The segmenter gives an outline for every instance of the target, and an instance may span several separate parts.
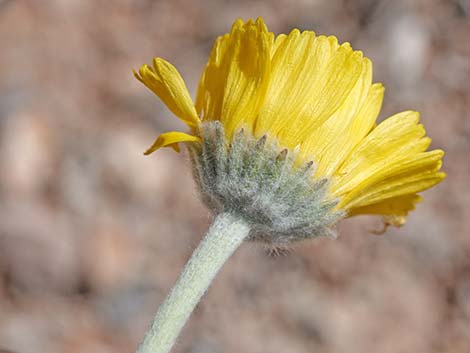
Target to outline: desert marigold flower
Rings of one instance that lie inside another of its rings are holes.
[[[403,225],[406,216],[421,199],[418,193],[440,182],[446,175],[440,171],[443,150],[426,151],[430,143],[416,111],[406,111],[392,116],[377,125],[376,120],[381,108],[384,90],[380,83],[372,83],[372,63],[359,51],[354,51],[348,43],[339,44],[335,36],[316,36],[314,32],[294,30],[289,34],[276,36],[268,31],[263,21],[259,18],[256,22],[236,20],[230,33],[217,38],[201,77],[195,105],[179,73],[171,64],[160,58],[154,59],[152,66],[143,65],[135,76],[158,96],[174,114],[188,125],[189,132],[169,132],[161,134],[145,153],[149,154],[161,147],[171,147],[178,151],[180,143],[185,143],[190,153],[195,179],[204,201],[217,215],[206,236],[188,262],[179,280],[158,313],[138,351],[142,353],[168,352],[192,310],[224,262],[246,238],[271,242],[286,242],[333,233],[332,226],[341,218],[362,214],[376,214],[384,217],[386,224]]]
[[[276,222],[274,209],[263,212],[263,207],[276,200],[274,188],[279,188],[279,180],[265,180],[275,174],[280,157],[288,151],[292,172],[301,173],[302,165],[311,164],[309,175],[312,185],[299,186],[292,197],[300,198],[297,205],[294,200],[279,201],[284,207],[277,216],[288,216],[287,211],[295,212],[298,221],[289,228],[285,223],[278,230],[285,234],[304,223],[313,222],[319,232],[318,225],[327,226],[343,216],[366,214],[382,215],[388,224],[403,225],[406,216],[422,198],[416,194],[440,182],[445,176],[441,169],[443,150],[426,151],[431,141],[419,121],[419,112],[405,111],[392,116],[376,126],[376,120],[381,108],[384,90],[380,83],[372,83],[372,62],[359,51],[353,51],[349,43],[339,44],[335,36],[318,36],[313,32],[294,29],[290,34],[274,36],[267,28],[261,18],[255,22],[238,20],[233,24],[231,32],[217,38],[200,81],[195,105],[180,75],[172,65],[160,58],[154,59],[152,67],[143,65],[135,76],[163,100],[171,111],[188,125],[191,133],[171,132],[161,134],[146,154],[166,145],[179,150],[178,143],[187,142],[193,153],[200,189],[211,208],[244,207],[247,214],[264,213],[268,223]],[[233,171],[230,158],[239,158],[238,167],[252,170]],[[289,177],[283,176],[287,185],[295,189]],[[314,188],[313,195],[297,194]],[[234,205],[237,197],[244,200],[243,205]],[[250,194],[260,193],[262,189],[266,189],[259,198]],[[306,212],[300,216],[297,206]],[[314,207],[309,214],[305,206]],[[255,184],[245,187],[239,183]],[[225,136],[217,136],[220,129]],[[304,200],[312,196],[316,200]],[[309,215],[318,218],[308,220]]]

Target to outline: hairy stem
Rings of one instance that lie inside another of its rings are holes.
[[[177,282],[164,302],[159,309],[156,315],[136,353],[169,353],[179,333],[197,304],[222,266],[248,235],[250,229],[247,223],[240,218],[229,213],[221,213],[215,219],[204,238],[194,252],[184,268]]]

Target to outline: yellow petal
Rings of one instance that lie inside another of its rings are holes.
[[[172,65],[166,61],[160,58],[153,59],[153,67],[144,64],[140,69],[138,73],[134,71],[134,76],[151,90],[163,101],[170,111],[192,128],[196,128],[200,121],[197,114],[192,100],[185,84],[177,69]]]
[[[226,34],[218,37],[215,41],[211,51],[207,65],[201,76],[196,101],[196,108],[199,115],[203,116],[204,120],[219,120],[221,116],[223,97],[225,87],[229,57],[227,53],[228,46],[230,39],[230,34]]]
[[[360,77],[362,69],[362,52],[353,52],[348,43],[343,44],[335,52],[329,39],[319,37],[313,44],[320,43],[313,46],[313,52],[309,50],[304,51],[305,61],[296,63],[296,71],[302,73],[296,77],[291,78],[291,87],[286,87],[283,93],[289,100],[283,108],[279,107],[282,111],[282,120],[278,120],[272,129],[279,139],[282,145],[292,148],[298,145],[310,137],[314,131],[335,113],[338,108],[342,105]],[[315,53],[315,49],[320,50]]]
[[[268,32],[263,20],[259,19],[254,23],[251,19],[245,23],[241,20],[237,20],[234,24],[230,34],[218,38],[213,46],[209,60],[200,82],[196,104],[199,111],[203,113],[204,119],[213,120],[219,120],[223,123],[228,139],[232,135],[234,130],[243,125],[252,126],[265,96],[268,81],[270,57],[273,35]]]
[[[274,137],[285,120],[291,119],[293,114],[298,110],[297,100],[300,100],[299,94],[308,81],[303,78],[308,75],[313,76],[312,70],[316,72],[325,66],[325,62],[321,62],[322,55],[313,55],[316,54],[329,53],[329,46],[326,40],[317,40],[315,48],[313,47],[315,40],[315,34],[311,32],[300,33],[299,29],[294,29],[287,37],[284,35],[276,38],[274,46],[276,49],[273,55],[271,66],[271,73],[270,82],[264,104],[256,123],[256,135],[262,135],[269,131]]]
[[[265,96],[268,80],[270,64],[270,52],[272,43],[268,42],[270,37],[264,24],[260,19],[255,23],[249,21],[242,27],[235,26],[231,34],[232,38],[229,49],[231,60],[228,70],[227,82],[225,88],[222,110],[221,120],[225,127],[227,133],[231,135],[234,130],[241,126],[243,121],[249,127],[253,125],[254,120],[257,115]],[[252,122],[248,119],[252,117]]]
[[[273,58],[281,44],[289,37],[285,34],[278,34],[280,35],[276,36],[273,42],[273,45],[271,49],[271,59]],[[297,31],[299,30],[294,30]]]
[[[367,58],[363,62],[363,67],[361,75],[355,86],[341,107],[303,142],[301,148],[301,155],[303,160],[311,158],[314,159],[317,166],[316,177],[332,176],[352,150],[359,142],[371,129],[380,109],[383,93],[383,88],[379,85],[371,86],[372,76],[372,64]]]
[[[407,195],[391,198],[369,205],[348,210],[348,217],[364,214],[378,215],[382,215],[383,220],[385,227],[382,231],[374,232],[376,234],[383,234],[389,225],[392,225],[398,227],[402,226],[406,221],[407,216],[409,212],[415,209],[417,203],[422,202],[422,196],[415,194]]]
[[[422,197],[416,194],[411,194],[381,201],[377,203],[361,207],[353,208],[348,211],[348,216],[353,216],[363,214],[372,214],[394,216],[405,216],[411,211],[415,209],[416,204],[422,201]]]
[[[151,147],[144,152],[145,155],[149,155],[158,149],[162,147],[172,147],[176,152],[180,152],[178,143],[183,142],[200,142],[200,138],[196,136],[187,134],[182,132],[169,132],[160,134]]]
[[[442,161],[443,151],[439,150],[434,151],[424,152],[409,156],[403,159],[397,159],[394,163],[390,163],[386,169],[380,170],[375,174],[364,180],[352,191],[344,196],[340,202],[341,206],[349,208],[362,207],[367,205],[376,203],[388,198],[401,196],[422,191],[434,185],[442,180],[446,174],[438,172],[442,165]]]
[[[416,194],[410,194],[404,196],[396,197],[381,201],[377,203],[362,207],[354,208],[348,211],[348,217],[364,214],[381,215],[385,225],[384,232],[389,224],[397,227],[401,226],[406,222],[406,218],[409,212],[415,209],[417,203],[422,202],[422,197]],[[376,234],[383,234],[380,232]]]
[[[418,124],[419,116],[417,112],[409,111],[397,114],[385,120],[369,133],[359,144],[346,159],[342,166],[340,167],[334,180],[333,181],[332,190],[337,196],[341,196],[355,189],[360,190],[364,182],[371,182],[373,176],[379,178],[388,174],[388,170],[391,164],[399,162],[408,157],[423,151],[429,146],[430,142],[429,138],[424,137],[425,131],[422,125]]]
[[[444,172],[423,172],[423,173],[411,175],[407,177],[393,179],[388,182],[383,182],[378,185],[374,185],[372,189],[373,191],[368,190],[366,194],[358,197],[353,200],[346,204],[345,208],[367,206],[367,205],[376,203],[386,199],[392,198],[423,191],[441,182],[446,176]],[[342,206],[345,203],[341,203]]]

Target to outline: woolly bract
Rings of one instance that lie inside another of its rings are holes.
[[[372,83],[372,62],[359,51],[354,51],[348,43],[339,44],[335,36],[318,36],[313,32],[294,29],[291,33],[276,36],[269,31],[261,18],[255,21],[236,20],[230,32],[216,39],[200,81],[195,105],[192,100],[183,80],[174,66],[160,58],[153,59],[153,66],[143,65],[135,76],[158,96],[174,114],[188,125],[190,133],[170,132],[161,134],[145,154],[151,153],[161,147],[169,146],[179,151],[178,143],[202,144],[202,126],[205,122],[220,121],[224,129],[227,145],[241,128],[256,139],[266,136],[268,140],[275,140],[279,148],[295,151],[298,165],[312,161],[316,167],[311,180],[328,179],[328,199],[337,201],[336,210],[348,215],[369,214],[382,215],[389,224],[402,225],[406,216],[422,198],[416,194],[442,181],[446,174],[440,171],[443,150],[426,151],[431,141],[425,134],[424,128],[419,122],[419,112],[407,111],[391,116],[376,126],[376,120],[381,108],[384,90],[380,83]]]

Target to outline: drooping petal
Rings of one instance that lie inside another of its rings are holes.
[[[365,180],[358,189],[342,199],[342,203],[348,205],[347,207],[360,207],[379,202],[388,199],[422,191],[436,184],[444,179],[445,173],[439,171],[442,165],[442,161],[443,151],[438,150],[428,152],[420,153],[390,165],[386,171],[373,176],[369,180]]]
[[[389,166],[393,163],[404,159],[409,156],[413,156],[418,153],[426,150],[430,143],[430,139],[425,137],[425,131],[422,125],[418,124],[419,116],[418,112],[407,111],[395,115],[385,120],[375,128],[361,141],[347,158],[343,165],[339,168],[332,187],[333,192],[339,196],[349,193],[356,188],[363,182],[371,181],[371,177],[375,175],[380,177],[381,173],[386,177]]]
[[[401,196],[393,198],[388,199],[377,203],[366,206],[361,207],[353,208],[348,212],[348,216],[353,216],[363,214],[372,214],[394,216],[405,216],[411,211],[415,209],[417,203],[422,202],[422,197],[416,194],[408,194],[410,195]]]
[[[163,101],[170,111],[192,128],[196,128],[200,122],[193,103],[184,81],[175,67],[163,59],[156,57],[153,61],[153,66],[144,65],[139,69],[139,73],[134,71],[134,76],[151,90]]]
[[[160,148],[165,147],[169,147],[173,148],[176,152],[180,152],[180,149],[178,143],[183,142],[200,142],[200,138],[197,136],[191,135],[181,132],[168,132],[160,134],[151,147],[147,149],[144,153],[145,155],[149,155]]]
[[[424,137],[425,133],[423,126],[418,124],[419,116],[417,112],[403,112],[387,119],[376,127],[357,147],[349,156],[338,172],[333,182],[332,193],[341,199],[339,207],[346,209],[358,208],[382,202],[394,198],[417,193],[426,189],[438,183],[445,177],[444,173],[438,172],[441,167],[443,152],[439,150],[424,152],[430,144],[430,138]]]
[[[415,194],[408,194],[410,195],[401,196],[384,200],[380,202],[366,206],[350,209],[348,213],[348,217],[365,214],[380,215],[382,216],[385,227],[382,232],[381,230],[375,234],[383,234],[389,224],[398,227],[403,225],[406,221],[409,212],[415,209],[416,205],[417,204],[422,201],[422,196]]]

